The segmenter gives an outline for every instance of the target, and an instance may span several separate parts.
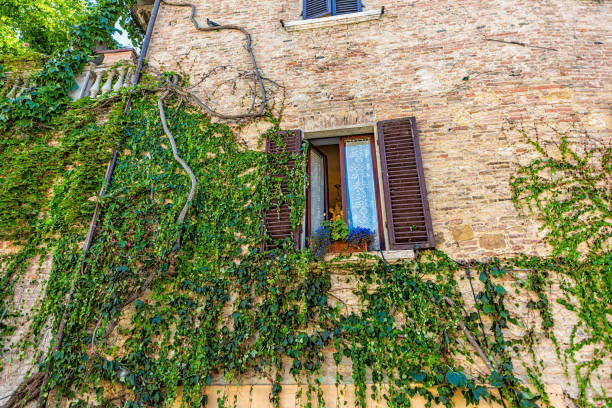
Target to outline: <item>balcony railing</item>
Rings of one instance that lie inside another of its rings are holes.
[[[102,98],[115,91],[132,86],[135,72],[135,52],[129,48],[120,50],[110,50],[97,52],[102,56],[102,61],[98,64],[90,62],[76,78],[76,88],[70,92],[70,97],[74,101],[87,97],[94,98]],[[0,95],[10,98],[18,98],[29,88],[40,86],[33,78],[36,71],[25,71],[7,72],[4,85],[0,85]]]

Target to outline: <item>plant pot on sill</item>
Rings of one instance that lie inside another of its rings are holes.
[[[365,242],[359,247],[355,247],[346,242],[342,241],[332,241],[329,248],[328,253],[339,254],[366,252],[367,250],[367,243]]]

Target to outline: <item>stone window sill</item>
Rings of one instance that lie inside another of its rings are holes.
[[[297,31],[318,28],[324,28],[339,25],[343,25],[363,22],[373,20],[380,19],[384,12],[384,8],[378,9],[334,16],[303,20],[294,21],[285,23],[285,29],[288,31]]]
[[[414,259],[415,255],[413,250],[385,250],[383,252],[385,260],[392,263],[401,260],[405,260]],[[359,260],[359,253],[356,253],[344,260],[344,262],[351,262]],[[330,261],[339,255],[335,254],[327,253],[324,258],[325,261]],[[376,256],[380,258],[381,256],[380,251],[373,251],[371,252],[366,252],[367,254]]]

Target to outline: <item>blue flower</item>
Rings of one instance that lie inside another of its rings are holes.
[[[367,228],[361,227],[354,227],[350,228],[348,236],[347,241],[351,246],[356,247],[361,247],[366,242],[369,246],[374,242],[375,232]]]
[[[312,251],[314,255],[315,259],[321,259],[326,253],[328,249],[331,244],[331,234],[330,230],[326,227],[322,226],[313,233],[310,238],[310,243]]]

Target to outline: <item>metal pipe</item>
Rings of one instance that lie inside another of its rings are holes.
[[[155,0],[155,2],[151,16],[148,25],[138,63],[132,84],[134,86],[138,84],[140,78],[145,56],[148,50],[151,36],[153,31],[161,0]],[[97,203],[94,212],[83,248],[83,258],[81,266],[81,273],[85,265],[85,255],[89,249],[92,243],[97,225],[97,219],[101,210],[99,202]],[[108,165],[103,184],[101,188],[99,196],[102,197],[106,194],[106,188],[110,183],[114,170],[118,156],[118,148],[114,148],[111,159]],[[123,113],[127,113],[131,106],[131,100],[128,100]]]
[[[154,27],[158,12],[161,0],[155,0],[153,8],[143,43],[142,49],[139,58],[135,76],[134,75],[133,85],[135,86],[138,82],[140,78],[141,72],[145,57],[147,52]]]

